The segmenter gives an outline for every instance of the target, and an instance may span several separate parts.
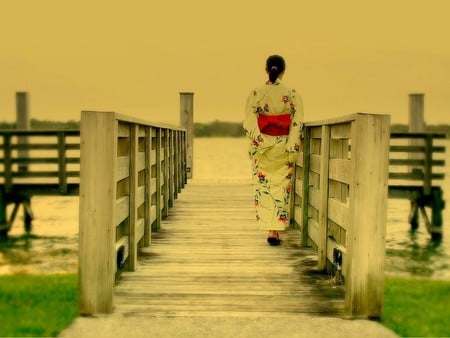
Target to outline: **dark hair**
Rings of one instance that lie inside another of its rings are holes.
[[[267,71],[269,75],[269,79],[271,83],[274,83],[278,77],[285,69],[285,62],[283,58],[279,55],[272,55],[267,58],[266,65],[266,71]]]

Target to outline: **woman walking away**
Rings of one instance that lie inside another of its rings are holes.
[[[264,85],[252,90],[247,100],[246,109],[246,114],[243,126],[247,135],[250,139],[249,154],[252,161],[253,171],[253,181],[255,192],[256,217],[260,229],[268,231],[267,240],[270,245],[279,245],[281,241],[279,231],[285,231],[289,224],[289,202],[294,165],[298,155],[300,142],[300,135],[302,131],[303,111],[301,99],[294,89],[286,87],[281,81],[285,70],[285,61],[280,55],[271,55],[266,62],[266,71],[269,77],[268,81]]]

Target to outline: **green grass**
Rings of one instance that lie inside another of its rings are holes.
[[[387,278],[385,286],[385,303],[381,323],[403,337],[450,337],[450,282],[419,279]]]
[[[18,337],[31,336],[56,336],[72,322],[78,316],[77,293],[78,295],[77,274],[63,274],[59,275],[24,275],[0,276],[0,336]]]
[[[63,330],[78,316],[77,299],[77,274],[69,274],[65,275],[24,275],[0,276],[0,337],[8,336],[12,337],[37,336],[56,336]],[[387,278],[385,288],[385,301],[384,312],[381,319],[381,323],[403,337],[450,337],[450,282],[417,279]]]

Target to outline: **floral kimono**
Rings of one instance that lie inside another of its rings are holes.
[[[298,156],[303,117],[303,111],[301,99],[296,91],[285,86],[277,79],[275,83],[269,82],[262,86],[253,90],[247,99],[245,120],[243,126],[247,135],[250,139],[249,152],[253,167],[253,182],[255,190],[255,197],[256,217],[260,230],[285,230],[289,223],[289,204],[292,178],[294,169],[294,164]]]

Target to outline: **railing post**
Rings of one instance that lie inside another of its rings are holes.
[[[330,127],[326,125],[322,126],[320,158],[320,180],[319,184],[320,190],[319,227],[318,257],[318,270],[326,270],[327,252],[328,224],[328,195],[329,161],[330,139]]]
[[[187,134],[186,139],[186,164],[187,178],[190,179],[193,177],[193,151],[194,133],[193,110],[193,97],[194,93],[190,92],[180,92],[180,127],[186,129]]]
[[[11,192],[13,183],[12,162],[11,138],[11,137],[12,136],[8,133],[3,135],[4,167],[4,179],[5,193],[7,193]]]
[[[147,246],[151,244],[151,234],[152,230],[151,225],[152,221],[152,193],[153,195],[152,186],[152,176],[151,172],[152,168],[152,161],[151,157],[152,149],[152,127],[146,127],[145,130],[145,188],[145,220],[144,241],[144,245]]]
[[[301,246],[308,246],[308,210],[309,188],[309,181],[310,159],[310,136],[311,138],[310,128],[304,126],[303,151],[303,162],[302,195],[302,204],[301,208],[302,212],[301,238]]]
[[[173,207],[174,203],[175,193],[174,194],[175,188],[175,176],[174,163],[175,165],[174,156],[174,131],[169,129],[168,134],[169,140],[168,140],[169,162],[168,161],[169,167],[169,171],[168,169],[169,177],[169,184],[168,188],[169,192],[169,207]]]
[[[29,130],[30,126],[28,106],[28,92],[16,92],[16,129],[25,130]],[[28,136],[18,136],[18,144],[19,148],[18,153],[18,158],[28,158],[28,149],[26,148],[28,141]],[[24,172],[28,171],[28,163],[19,163],[18,170]]]
[[[113,292],[116,264],[116,254],[115,250],[116,236],[115,226],[116,186],[117,132],[118,128],[114,113],[83,112],[81,116],[81,138],[80,142],[81,154],[80,164],[79,243],[79,312],[83,315],[92,315],[98,313],[110,313],[113,309]]]
[[[154,224],[153,230],[156,231],[160,228],[162,215],[161,208],[161,203],[162,191],[161,187],[162,183],[161,181],[162,173],[161,157],[165,154],[161,154],[161,140],[162,128],[156,128],[156,178],[156,207],[156,221]]]
[[[346,305],[352,315],[379,318],[382,312],[384,292],[384,270],[386,227],[388,180],[390,124],[390,117],[385,115],[358,115],[352,124],[351,151],[351,172],[352,181],[350,185],[350,206],[349,223],[347,233],[347,255],[348,259],[346,271],[346,290],[345,299]]]
[[[424,112],[424,94],[409,94],[409,133],[421,133],[425,131]],[[409,142],[411,146],[424,146],[424,140],[419,138],[411,138]],[[409,159],[415,159],[424,160],[423,153],[409,153]],[[422,171],[422,166],[411,166],[409,171]]]
[[[164,201],[163,212],[163,217],[167,217],[169,214],[169,189],[170,173],[169,168],[170,164],[169,141],[169,130],[164,128],[163,134],[164,132],[163,155],[163,194]]]
[[[66,153],[65,136],[64,131],[58,131],[57,133],[58,151],[58,167],[59,187],[59,191],[64,194],[68,193],[67,192],[67,180],[66,157]]]
[[[423,189],[425,195],[430,195],[431,193],[432,181],[432,157],[433,149],[432,151],[433,143],[433,136],[428,134],[425,138],[425,150],[424,157],[425,155],[424,162],[424,185]]]
[[[130,124],[130,147],[129,162],[130,166],[129,175],[129,271],[135,271],[137,264],[137,254],[138,254],[136,229],[138,216],[137,211],[138,170],[137,159],[138,161],[138,142],[139,126],[135,124]]]

